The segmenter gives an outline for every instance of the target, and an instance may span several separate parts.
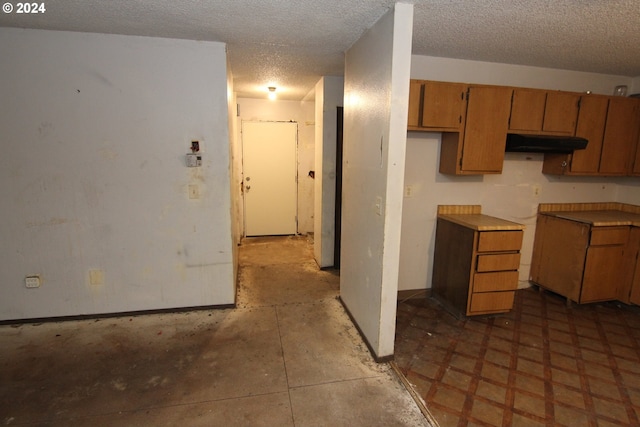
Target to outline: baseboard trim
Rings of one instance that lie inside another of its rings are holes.
[[[398,302],[402,302],[413,299],[420,299],[429,298],[431,295],[431,288],[426,289],[402,290],[398,291],[397,298]]]
[[[358,324],[348,308],[341,297],[339,295],[338,299],[342,305],[345,311],[361,337],[363,341],[369,350],[372,356],[377,363],[386,363],[394,360],[394,355],[385,356],[381,357],[378,356],[369,342]]]
[[[83,315],[76,315],[49,317],[17,319],[4,320],[0,321],[0,326],[22,324],[46,323],[68,321],[100,319],[140,316],[154,314],[183,313],[183,312],[213,310],[230,309],[236,308],[236,304],[225,304],[223,305],[212,305],[174,308],[133,311],[110,313],[89,314]]]

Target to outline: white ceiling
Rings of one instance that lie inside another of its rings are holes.
[[[308,94],[322,75],[342,75],[345,51],[396,2],[389,0],[39,0],[46,5],[46,13],[24,15],[0,13],[0,26],[136,35],[226,42],[238,97],[266,97],[266,85],[278,85],[280,99],[301,100]],[[640,76],[640,0],[414,0],[414,27],[413,54],[537,66],[636,77]]]

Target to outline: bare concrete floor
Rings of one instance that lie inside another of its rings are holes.
[[[0,425],[62,426],[428,426],[427,421],[388,365],[375,363],[338,300],[339,278],[335,272],[318,270],[312,258],[310,241],[300,237],[245,239],[240,249],[241,264],[237,308],[86,320],[0,326]]]

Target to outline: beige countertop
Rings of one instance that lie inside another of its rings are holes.
[[[499,231],[522,230],[526,227],[521,224],[482,214],[439,214],[438,218],[453,222],[471,229],[479,231]]]
[[[589,224],[593,226],[640,226],[640,214],[615,210],[595,210],[587,211],[563,211],[541,212],[543,214],[565,219]]]

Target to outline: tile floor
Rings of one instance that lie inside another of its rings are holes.
[[[0,326],[0,425],[21,426],[298,426],[428,426],[427,422],[413,399],[388,364],[376,364],[338,301],[339,278],[334,272],[318,270],[313,260],[310,243],[306,238],[247,239],[240,248],[241,263],[237,309],[205,310],[72,321]]]
[[[540,292],[534,287],[517,292],[514,310],[507,314],[490,317],[458,319],[448,313],[433,299],[410,300],[398,303],[396,342],[396,363],[424,401],[441,427],[458,426],[640,426],[640,310],[636,307],[613,303],[568,306],[563,298],[548,292]]]

